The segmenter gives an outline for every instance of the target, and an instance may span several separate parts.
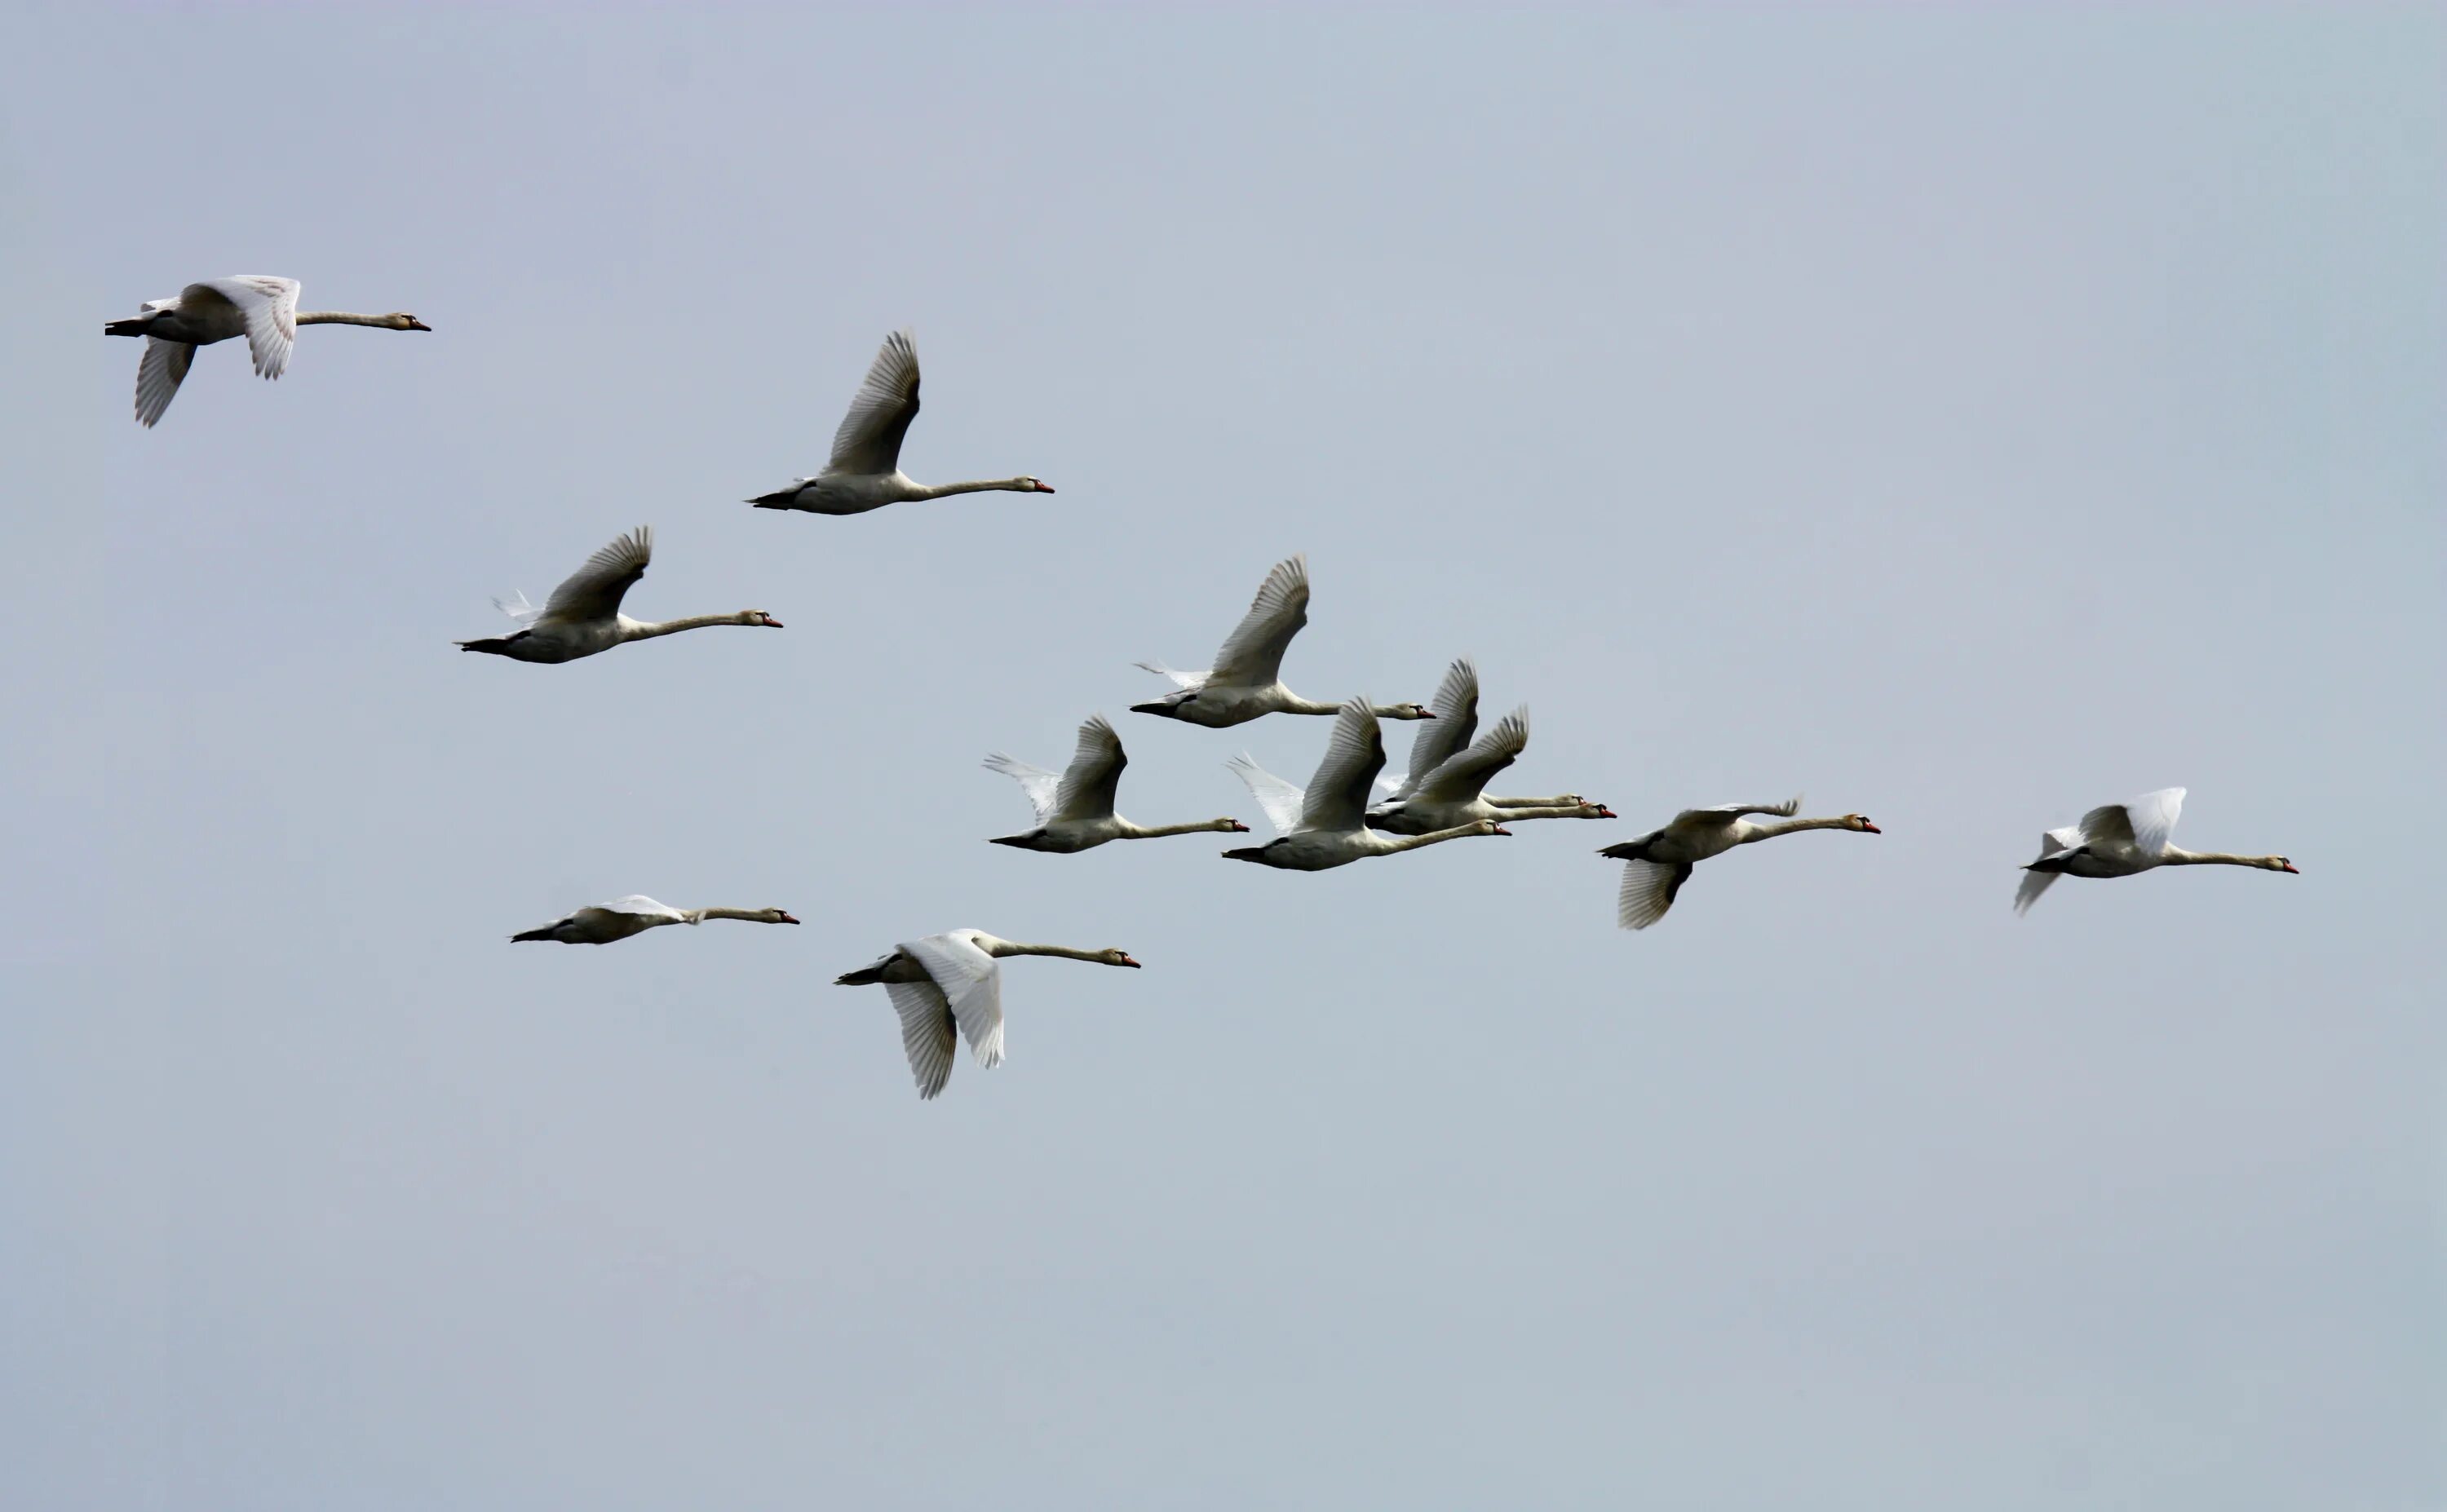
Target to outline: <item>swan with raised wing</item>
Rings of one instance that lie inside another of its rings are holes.
[[[197,348],[242,336],[247,339],[256,373],[268,380],[278,379],[286,369],[297,327],[323,324],[347,325],[405,331],[428,331],[432,329],[408,313],[362,314],[339,312],[297,312],[300,281],[274,275],[232,275],[187,285],[177,296],[142,303],[139,315],[105,323],[104,334],[145,338],[136,387],[135,418],[148,428],[161,419],[190,369]]]
[[[625,939],[652,928],[676,924],[697,925],[708,919],[727,919],[773,924],[798,925],[801,921],[781,908],[744,910],[716,907],[677,910],[643,895],[633,895],[603,903],[582,907],[553,923],[509,936],[513,942],[551,942],[599,945]]]
[[[1128,761],[1115,730],[1100,713],[1080,725],[1074,754],[1067,768],[1059,775],[996,751],[983,765],[1016,780],[1036,813],[1037,827],[1022,834],[994,838],[993,843],[1053,854],[1071,854],[1118,840],[1135,840],[1198,833],[1247,833],[1249,827],[1231,818],[1148,827],[1118,817],[1114,811],[1117,784]]]
[[[797,479],[788,486],[747,501],[757,507],[844,516],[867,512],[893,503],[930,500],[983,490],[1052,494],[1055,489],[1032,476],[930,485],[918,483],[900,469],[899,457],[906,433],[920,410],[920,369],[912,332],[904,329],[887,336],[836,433],[827,463],[818,475]]]
[[[1389,776],[1379,778],[1376,786],[1387,795],[1371,813],[1370,823],[1378,824],[1379,812],[1392,810],[1419,789],[1431,773],[1470,745],[1477,727],[1478,676],[1472,658],[1461,657],[1452,662],[1429,705],[1432,719],[1415,733],[1407,760],[1407,774],[1398,781]],[[1478,801],[1495,810],[1527,810],[1601,808],[1574,793],[1545,797],[1482,796]],[[1617,817],[1609,812],[1603,814],[1565,814],[1541,813],[1493,817]],[[1525,741],[1527,709],[1521,709]]]
[[[1643,837],[1602,849],[1598,855],[1626,861],[1618,899],[1619,924],[1625,930],[1643,930],[1663,917],[1697,863],[1736,847],[1788,834],[1811,830],[1839,830],[1878,835],[1883,832],[1864,815],[1798,819],[1799,797],[1779,803],[1736,803],[1684,810],[1664,826]],[[1751,815],[1773,816],[1770,823],[1755,822]]]
[[[2297,868],[2285,856],[2188,851],[2172,843],[2172,834],[2188,789],[2176,786],[2146,794],[2126,803],[2094,807],[2075,825],[2045,832],[2039,857],[2026,866],[2013,904],[2017,913],[2026,913],[2059,875],[2095,879],[2129,877],[2168,865],[2224,864],[2299,875]]]
[[[783,628],[782,623],[759,609],[656,622],[634,620],[619,612],[623,596],[640,579],[652,558],[653,536],[650,526],[640,526],[596,552],[584,565],[558,587],[540,610],[520,595],[494,604],[522,627],[509,635],[457,642],[464,651],[490,653],[530,663],[557,664],[593,655],[626,643],[715,625]]]
[[[1138,667],[1172,680],[1180,690],[1161,700],[1131,706],[1132,710],[1179,720],[1209,728],[1227,728],[1275,712],[1328,716],[1338,714],[1344,706],[1300,698],[1280,681],[1280,664],[1291,640],[1306,623],[1311,591],[1303,555],[1278,563],[1266,576],[1247,614],[1224,643],[1209,670],[1186,672],[1157,662],[1137,662]],[[1421,705],[1371,706],[1375,716],[1409,720],[1433,719],[1435,714]]]
[[[1135,969],[1141,964],[1121,949],[1088,950],[1011,941],[972,929],[958,929],[901,944],[870,965],[837,977],[836,985],[883,985],[901,1024],[904,1046],[920,1099],[934,1099],[946,1084],[952,1068],[956,1030],[968,1039],[974,1057],[988,1069],[1002,1063],[1004,1047],[1004,1019],[1000,1002],[1000,959],[1023,955],[1055,956]]]
[[[1226,764],[1248,786],[1280,835],[1266,845],[1225,850],[1224,857],[1288,870],[1320,871],[1372,857],[1394,854],[1453,839],[1510,834],[1489,818],[1415,835],[1393,835],[1367,827],[1367,801],[1386,757],[1378,722],[1368,700],[1358,696],[1343,707],[1332,730],[1326,754],[1305,790],[1264,770],[1245,752]]]

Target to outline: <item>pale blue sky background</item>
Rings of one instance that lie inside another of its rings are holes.
[[[11,459],[0,1144],[0,1501],[45,1509],[1003,1507],[2435,1508],[2442,1476],[2438,1005],[2442,144],[2439,11],[2237,8],[1416,15],[1038,10],[636,12],[12,8],[0,42],[0,266],[20,296],[0,367],[0,453]],[[985,846],[1027,817],[987,749],[1057,763],[1091,709],[1120,721],[1134,818],[1259,817],[1220,763],[1238,748],[1304,775],[1328,726],[1285,718],[1214,733],[1123,713],[1159,688],[1131,659],[1200,664],[1274,560],[1304,549],[1318,587],[1287,673],[1308,694],[1424,698],[1457,652],[1536,718],[1515,789],[1581,789],[1623,813],[1308,878],[1220,863],[1205,837],[1051,859]],[[1136,953],[1146,972],[1015,964],[1010,1064],[917,1103],[882,995],[826,985],[898,940],[956,926]],[[158,431],[127,418],[137,348],[95,328],[199,276],[298,275],[310,307],[416,312],[434,335],[312,330],[276,387],[210,349]],[[818,520],[738,502],[813,466],[882,333],[908,322],[928,366],[907,463],[923,480],[1035,472],[1060,488]],[[767,608],[787,631],[692,634],[557,669],[465,657],[450,647],[637,521],[659,532],[641,615]],[[1589,854],[1694,803],[1803,791],[1887,833],[1795,838],[1712,863],[1646,936],[1610,927],[1616,868]],[[2027,920],[2007,904],[2040,829],[2167,784],[2192,789],[2179,840],[2294,857],[2302,878],[2217,870],[2058,887]],[[806,927],[665,932],[600,952],[507,946],[509,933],[623,892],[798,912]]]

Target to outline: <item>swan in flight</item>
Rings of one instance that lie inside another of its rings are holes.
[[[1134,664],[1173,681],[1180,690],[1158,701],[1131,706],[1132,711],[1168,717],[1209,728],[1228,728],[1275,712],[1336,716],[1344,706],[1316,702],[1294,693],[1280,681],[1280,663],[1291,640],[1306,623],[1310,591],[1304,556],[1296,556],[1276,565],[1269,573],[1243,619],[1225,640],[1209,671],[1183,671],[1153,661]],[[1433,719],[1435,715],[1425,707],[1408,703],[1372,708],[1374,716],[1407,720]]]
[[[1128,759],[1111,725],[1099,713],[1080,725],[1075,751],[1066,770],[1058,775],[997,751],[985,759],[985,767],[1015,778],[1036,813],[1037,827],[1023,834],[995,838],[993,843],[1055,854],[1072,854],[1119,839],[1146,839],[1203,832],[1247,833],[1249,827],[1230,818],[1151,827],[1139,825],[1113,813],[1117,784]]]
[[[2133,876],[2166,865],[2226,864],[2300,875],[2287,857],[2187,851],[2170,841],[2187,790],[2175,787],[2145,794],[2127,803],[2097,807],[2085,814],[2077,824],[2045,832],[2039,857],[2027,865],[2014,903],[2017,914],[2026,912],[2059,875],[2096,879]]]
[[[952,1068],[956,1029],[968,1039],[975,1059],[990,1069],[1003,1060],[1004,1025],[1000,1000],[1000,958],[1021,955],[1057,956],[1136,970],[1141,964],[1121,949],[1088,950],[1008,941],[974,929],[958,929],[901,944],[870,965],[837,977],[836,985],[883,985],[901,1022],[904,1046],[920,1099],[932,1099],[943,1089]]]
[[[747,501],[757,507],[793,510],[837,516],[856,515],[890,504],[983,491],[1009,491],[1052,494],[1056,490],[1031,476],[935,485],[919,484],[900,470],[899,455],[906,434],[920,408],[920,369],[912,333],[905,329],[887,336],[837,431],[826,465],[818,476],[796,479],[789,486]]]
[[[782,623],[759,609],[657,622],[633,620],[618,612],[625,594],[643,575],[652,558],[652,528],[641,526],[593,554],[584,565],[558,587],[540,610],[526,601],[522,593],[509,601],[495,599],[496,606],[523,627],[507,636],[457,642],[463,650],[502,655],[525,662],[556,664],[589,656],[628,642],[713,626],[753,626],[782,629]]]
[[[1484,819],[1415,835],[1394,836],[1367,827],[1364,815],[1372,786],[1386,759],[1379,725],[1368,700],[1360,696],[1342,707],[1333,729],[1326,753],[1305,791],[1263,769],[1245,752],[1225,765],[1246,784],[1280,835],[1263,846],[1226,850],[1224,857],[1289,870],[1319,871],[1371,857],[1394,854],[1457,838],[1509,835],[1493,819]]]
[[[1409,752],[1406,776],[1399,780],[1381,776],[1376,786],[1388,796],[1370,816],[1370,823],[1378,825],[1378,813],[1391,810],[1416,792],[1432,772],[1468,746],[1476,730],[1479,690],[1475,662],[1465,656],[1452,662],[1428,707],[1432,720],[1417,731]],[[1604,807],[1588,803],[1579,795],[1570,793],[1547,797],[1484,796],[1480,801],[1498,810]],[[1609,812],[1603,815],[1524,814],[1511,817],[1617,817]],[[1526,729],[1526,706],[1521,712]]]
[[[1829,829],[1875,834],[1883,832],[1864,815],[1852,814],[1831,818],[1796,819],[1800,798],[1774,804],[1736,803],[1682,811],[1670,823],[1643,837],[1602,849],[1598,855],[1627,861],[1619,896],[1619,923],[1623,930],[1642,930],[1663,917],[1696,863],[1737,846],[1800,831]],[[1776,816],[1773,822],[1755,822],[1749,815]]]
[[[233,275],[188,285],[176,296],[142,303],[138,316],[105,323],[104,334],[146,338],[136,387],[135,417],[146,428],[159,421],[189,370],[196,348],[244,335],[248,342],[256,373],[270,381],[285,372],[297,326],[322,324],[351,325],[396,331],[430,331],[430,328],[408,313],[365,314],[335,312],[297,312],[300,281],[273,275]]]
[[[633,895],[603,903],[583,907],[553,923],[509,936],[513,942],[548,941],[568,944],[606,944],[625,939],[654,927],[675,924],[697,925],[709,918],[796,925],[801,921],[781,908],[743,910],[717,907],[677,910],[643,895]]]

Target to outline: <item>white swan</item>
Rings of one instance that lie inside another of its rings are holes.
[[[1168,717],[1209,728],[1227,728],[1275,712],[1337,715],[1343,707],[1302,698],[1280,682],[1280,665],[1288,644],[1305,624],[1310,589],[1303,555],[1277,563],[1266,577],[1243,619],[1227,637],[1209,671],[1183,671],[1154,661],[1134,664],[1174,681],[1180,690],[1158,701],[1131,706],[1132,711]],[[1415,703],[1372,708],[1375,716],[1410,720],[1433,719],[1433,713]]]
[[[856,515],[897,502],[929,500],[979,491],[1010,491],[1052,494],[1056,490],[1030,476],[927,486],[916,482],[900,470],[899,454],[907,431],[920,409],[920,370],[911,331],[904,330],[887,336],[838,429],[825,468],[814,477],[796,479],[790,486],[749,500],[755,507],[795,510],[835,516]]]
[[[654,927],[675,924],[696,925],[710,918],[796,925],[801,921],[781,908],[741,910],[717,907],[677,910],[643,895],[633,895],[603,903],[583,907],[553,923],[509,936],[513,942],[543,941],[599,945],[622,940]]]
[[[527,602],[522,593],[509,601],[495,599],[496,606],[524,627],[507,636],[457,642],[464,651],[499,654],[525,662],[556,664],[589,656],[625,643],[699,628],[734,625],[783,628],[782,623],[759,609],[658,622],[637,621],[618,613],[625,593],[641,577],[652,558],[652,527],[641,526],[600,549],[577,572],[556,588],[541,610]]]
[[[1603,848],[1597,854],[1627,861],[1619,896],[1619,923],[1623,930],[1642,930],[1663,917],[1696,863],[1740,845],[1807,830],[1831,829],[1874,834],[1883,832],[1863,815],[1851,814],[1831,818],[1795,819],[1800,801],[1798,797],[1777,804],[1736,803],[1683,811],[1665,826],[1637,840]],[[1775,822],[1756,823],[1748,815],[1778,816]]]
[[[921,1100],[933,1098],[943,1089],[952,1068],[955,1026],[968,1039],[975,1058],[989,1069],[1003,1060],[1004,1024],[1000,1001],[999,958],[1020,955],[1056,956],[1136,969],[1141,965],[1120,948],[1095,951],[1007,941],[975,929],[958,929],[902,944],[870,965],[837,977],[836,985],[883,985],[901,1022],[904,1046]]]
[[[189,370],[196,348],[244,335],[249,344],[256,372],[267,380],[279,378],[286,369],[297,326],[336,323],[398,331],[430,331],[430,328],[408,313],[364,314],[336,312],[296,312],[300,281],[273,275],[234,275],[187,285],[178,296],[142,303],[139,316],[105,323],[105,334],[145,337],[147,344],[140,363],[135,404],[136,419],[149,428],[159,421]]]
[[[1484,737],[1440,763],[1416,784],[1406,782],[1398,797],[1369,810],[1366,820],[1371,826],[1403,834],[1420,834],[1485,820],[1499,822],[1552,818],[1612,819],[1619,817],[1603,804],[1574,800],[1550,803],[1500,802],[1481,796],[1486,783],[1514,761],[1528,740],[1527,707],[1505,716]],[[1440,710],[1436,727],[1446,723]]]
[[[1225,765],[1244,781],[1280,836],[1265,845],[1224,851],[1224,857],[1289,870],[1317,871],[1458,838],[1508,835],[1493,820],[1482,819],[1461,825],[1411,836],[1393,836],[1368,827],[1364,817],[1372,786],[1386,759],[1379,725],[1369,702],[1362,696],[1343,706],[1336,722],[1325,755],[1305,791],[1262,769],[1245,752]]]
[[[985,767],[1015,778],[1036,812],[1037,827],[1024,834],[996,838],[990,842],[1049,853],[1072,854],[1119,839],[1146,839],[1203,832],[1247,833],[1247,827],[1230,817],[1147,828],[1114,814],[1117,783],[1128,761],[1117,734],[1100,713],[1080,725],[1075,751],[1066,770],[1058,775],[997,751],[985,759]]]
[[[2187,789],[2175,787],[2145,794],[2125,803],[2104,805],[2087,812],[2077,824],[2045,832],[2039,858],[2028,864],[2013,903],[2018,914],[2026,912],[2060,874],[2087,878],[2129,877],[2165,865],[2229,864],[2300,875],[2287,857],[2191,851],[2172,845],[2171,839]]]
[[[1452,662],[1429,705],[1432,720],[1416,732],[1407,759],[1407,774],[1397,782],[1390,776],[1378,779],[1377,788],[1388,795],[1379,806],[1388,810],[1413,794],[1437,767],[1468,746],[1476,730],[1479,688],[1474,662],[1467,656]],[[1495,809],[1525,809],[1603,807],[1587,803],[1580,795],[1568,793],[1547,797],[1485,796],[1482,801]],[[1522,815],[1517,817],[1617,817],[1609,813],[1603,816]],[[1377,823],[1376,812],[1372,810],[1371,824]]]

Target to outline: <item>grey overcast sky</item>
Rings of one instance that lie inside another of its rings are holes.
[[[2441,821],[2442,24],[2437,8],[1396,10],[369,9],[10,7],[0,42],[0,269],[18,296],[0,380],[10,501],[0,1144],[0,1502],[61,1509],[1612,1507],[2426,1511],[2444,1502],[2437,858]],[[1585,791],[1622,813],[1306,877],[1219,862],[1207,836],[1049,859],[983,844],[1027,819],[990,748],[1057,765],[1091,710],[1120,724],[1133,818],[1259,817],[1224,759],[1306,775],[1329,727],[1284,716],[1217,733],[1124,712],[1161,688],[1133,659],[1201,666],[1272,562],[1303,550],[1317,594],[1286,675],[1310,695],[1424,699],[1454,654],[1477,656],[1490,713],[1528,702],[1535,739],[1507,786]],[[1138,954],[1144,973],[1024,960],[1007,971],[1011,1060],[919,1104],[882,993],[828,984],[901,939],[960,926]],[[277,386],[210,348],[157,431],[128,418],[137,349],[96,324],[231,271],[300,276],[309,307],[415,312],[433,335],[311,330]],[[928,367],[906,463],[924,480],[1034,472],[1058,486],[822,520],[740,502],[813,467],[882,334],[908,323]],[[707,632],[548,669],[455,652],[625,527],[658,530],[641,616],[766,608],[786,633]],[[1646,935],[1612,928],[1616,866],[1590,854],[1696,803],[1792,794],[1887,833],[1802,836],[1712,862]],[[2088,805],[2184,784],[2184,842],[2293,857],[2301,878],[2220,869],[2061,886],[2017,919],[2014,868]],[[805,927],[664,931],[605,950],[510,947],[507,934],[623,893],[797,912]]]

